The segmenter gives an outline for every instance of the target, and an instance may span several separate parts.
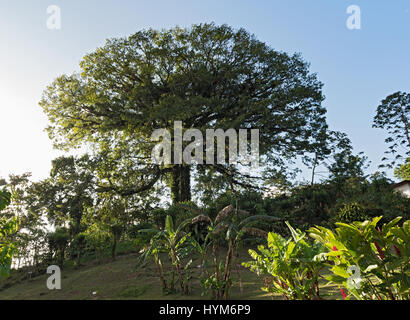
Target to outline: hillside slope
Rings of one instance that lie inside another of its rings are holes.
[[[151,264],[137,270],[135,266],[138,254],[133,253],[117,257],[117,260],[98,265],[92,264],[78,268],[68,267],[62,271],[62,289],[52,291],[47,288],[46,282],[49,275],[45,274],[29,280],[24,280],[0,291],[0,300],[27,300],[52,300],[117,299],[139,299],[143,300],[164,299],[170,300],[183,299],[208,299],[208,296],[201,296],[202,289],[198,280],[199,270],[193,270],[192,293],[186,296],[178,294],[163,295],[156,274],[155,266]],[[231,299],[272,299],[259,289],[262,284],[260,279],[254,274],[242,268],[243,291],[241,295],[237,284],[232,288]],[[234,271],[233,279],[237,281],[237,275]]]

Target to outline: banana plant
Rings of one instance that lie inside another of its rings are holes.
[[[191,219],[184,220],[176,229],[174,226],[173,220],[171,216],[166,217],[165,227],[163,230],[154,228],[140,230],[141,233],[152,233],[153,235],[148,246],[143,251],[138,263],[139,265],[148,259],[153,258],[157,266],[158,272],[162,285],[163,291],[166,292],[167,288],[162,264],[159,253],[166,252],[168,255],[173,265],[172,278],[170,284],[170,290],[175,291],[175,273],[176,271],[181,292],[183,294],[187,293],[185,289],[189,286],[184,282],[190,277],[184,277],[183,273],[187,270],[182,264],[182,259],[188,255],[189,251],[188,241],[190,234],[185,232],[184,230],[187,225],[191,223]]]
[[[204,240],[206,241],[201,242],[192,237],[191,236],[190,241],[190,242],[193,248],[199,253],[200,257],[200,266],[199,264],[200,270],[200,278],[202,279],[205,275],[206,263],[206,259],[207,253],[208,253],[212,243],[206,239]]]
[[[215,299],[227,299],[229,295],[229,291],[232,284],[231,277],[231,271],[236,249],[240,241],[244,239],[246,235],[263,238],[267,236],[267,232],[255,227],[255,224],[265,221],[269,222],[280,220],[276,217],[265,215],[256,215],[250,216],[248,212],[229,205],[220,211],[214,220],[200,211],[197,216],[192,219],[192,224],[202,222],[208,224],[208,232],[205,241],[206,248],[212,248],[214,268],[214,274],[210,275],[211,281],[205,281],[205,283],[212,283]],[[218,242],[222,237],[227,243],[228,249],[226,254],[224,263],[220,263],[218,254],[219,252]]]

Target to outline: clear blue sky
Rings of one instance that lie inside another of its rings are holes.
[[[410,0],[385,1],[377,0],[254,0],[160,1],[68,0],[0,1],[0,36],[1,40],[0,61],[0,135],[1,139],[0,176],[32,170],[35,179],[43,178],[49,173],[51,160],[60,153],[52,150],[51,142],[43,130],[48,122],[38,105],[43,89],[58,75],[78,70],[78,63],[85,54],[104,44],[106,38],[125,36],[144,28],[166,28],[178,25],[183,27],[202,22],[226,23],[235,27],[243,27],[274,48],[291,53],[300,51],[323,83],[326,97],[324,104],[328,111],[328,119],[331,129],[347,132],[357,152],[363,150],[373,163],[370,170],[375,171],[386,147],[383,141],[385,136],[382,131],[371,128],[372,120],[379,102],[389,94],[398,91],[410,91]],[[347,15],[346,10],[349,5],[359,5],[362,13],[362,30],[349,30],[346,26]],[[62,20],[62,30],[49,30],[46,26],[47,14],[46,10],[49,5],[61,6]]]

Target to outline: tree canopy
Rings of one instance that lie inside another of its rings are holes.
[[[104,190],[114,190],[121,194],[133,194],[151,189],[160,179],[168,177],[173,197],[176,202],[190,200],[190,182],[192,165],[180,165],[164,166],[153,164],[150,159],[153,143],[150,138],[154,129],[172,129],[174,121],[182,121],[184,129],[195,128],[203,132],[210,128],[230,129],[260,129],[260,157],[269,164],[269,177],[281,176],[286,170],[286,163],[299,155],[319,151],[324,145],[319,133],[326,132],[325,109],[322,105],[322,84],[315,75],[309,72],[309,65],[298,54],[292,55],[274,50],[243,29],[235,30],[227,25],[199,24],[188,29],[176,28],[158,31],[150,29],[138,32],[128,37],[108,40],[106,44],[84,57],[80,64],[81,74],[64,75],[56,79],[45,91],[40,104],[52,124],[47,129],[56,147],[67,149],[90,143],[100,152],[104,150],[105,160],[114,159],[112,167],[103,174]],[[222,165],[203,165],[208,169],[213,169],[224,175],[232,184],[245,186],[254,185],[250,175],[242,174],[237,167]],[[110,179],[113,172],[133,175],[132,183],[125,187],[115,183],[115,179]]]
[[[388,136],[385,141],[389,146],[386,155],[391,155],[391,158],[386,157],[382,158],[386,162],[382,166],[386,166],[389,168],[394,168],[398,161],[410,156],[410,94],[399,91],[385,98],[378,107],[376,116],[374,118],[373,127],[387,130]]]

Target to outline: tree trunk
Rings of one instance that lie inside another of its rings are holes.
[[[175,271],[173,268],[172,273],[172,274],[170,286],[170,289],[173,293],[175,290]]]
[[[116,253],[117,241],[118,241],[116,236],[115,235],[113,239],[112,252],[112,260],[115,260],[116,258]]]
[[[203,278],[205,273],[204,272],[204,268],[205,256],[203,255],[201,255],[200,266],[200,276],[201,280]]]
[[[77,260],[76,264],[77,262],[77,267],[81,266],[80,265],[81,255],[81,250],[80,246],[77,250]]]
[[[100,264],[99,255],[99,251],[97,247],[93,248],[95,249],[95,253],[97,264]]]
[[[229,247],[226,258],[225,265],[224,279],[225,285],[223,292],[224,299],[228,299],[229,287],[229,283],[231,267],[233,254],[233,242],[231,238],[229,241]]]
[[[223,289],[219,288],[219,284],[221,281],[221,277],[219,267],[218,255],[218,251],[217,244],[214,244],[213,247],[213,252],[215,268],[215,274],[216,280],[218,284],[217,291],[216,289],[215,295],[214,293],[216,299],[218,300],[222,298],[222,293]]]
[[[167,293],[166,292],[167,287],[165,279],[163,274],[163,270],[161,260],[160,262],[159,258],[155,258],[155,261],[157,268],[160,280],[162,287],[163,294]]]
[[[243,292],[243,286],[242,277],[241,273],[240,266],[239,267],[235,258],[234,263],[238,277],[239,283],[240,293],[242,296]]]
[[[181,202],[187,201],[191,201],[191,180],[190,182],[191,176],[191,170],[190,166],[181,166]]]
[[[191,167],[189,166],[178,165],[174,165],[171,175],[171,192],[173,204],[181,203],[182,202],[191,200]]]
[[[312,167],[311,185],[312,187],[314,184],[315,172],[317,164],[318,156],[316,152],[315,157],[315,159],[313,164]]]
[[[221,280],[220,279],[219,266],[219,264],[217,252],[217,246],[215,243],[213,246],[214,266],[215,264],[215,273],[217,281]]]
[[[173,205],[181,202],[181,192],[180,188],[181,186],[180,182],[181,176],[180,166],[178,165],[174,165],[173,169],[172,167],[171,192]]]
[[[182,296],[183,295],[185,294],[185,290],[184,283],[182,275],[181,267],[179,263],[177,263],[176,266],[178,276],[180,284],[181,292]]]
[[[60,258],[59,265],[62,271],[63,267],[64,261],[65,250],[66,249],[62,248],[60,250]]]

